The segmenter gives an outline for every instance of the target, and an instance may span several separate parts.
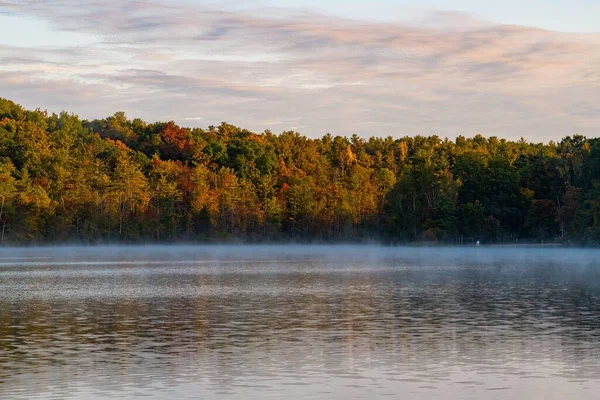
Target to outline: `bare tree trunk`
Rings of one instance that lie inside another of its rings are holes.
[[[556,196],[557,200],[558,212],[560,225],[561,237],[561,242],[565,241],[564,240],[564,221],[562,209],[558,195]]]
[[[5,203],[5,196],[2,196],[2,203],[0,207],[0,220],[2,219],[3,211]]]
[[[5,203],[5,196],[2,196],[2,203],[0,207],[0,222],[2,219],[3,211]],[[3,243],[6,225],[3,221],[2,235],[1,233],[0,240],[0,244]]]
[[[122,225],[123,215],[124,209],[123,204],[121,201],[121,199],[119,199],[119,236],[122,237]]]
[[[417,228],[416,223],[417,225],[416,216],[416,197],[413,193],[413,219],[414,235],[414,239],[417,240]]]

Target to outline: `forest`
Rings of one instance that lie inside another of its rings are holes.
[[[600,140],[577,135],[564,137],[560,142],[533,143],[481,136],[444,139],[437,136],[403,136],[393,131],[394,137],[324,136],[315,140],[293,131],[256,133],[225,123],[205,129],[180,127],[173,122],[147,123],[139,119],[130,120],[121,111],[105,119],[89,121],[68,113],[52,114],[42,110],[27,110],[7,99],[0,99],[0,244],[155,242],[334,242],[429,243],[472,245],[477,239],[483,244],[552,243],[592,246],[600,245]]]

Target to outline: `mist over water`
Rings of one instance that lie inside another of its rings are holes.
[[[600,251],[556,248],[441,248],[361,246],[222,246],[175,246],[0,248],[0,397],[13,399],[178,398],[295,398],[352,399],[356,398],[537,399],[592,398],[600,389]]]

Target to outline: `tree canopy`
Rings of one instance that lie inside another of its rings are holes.
[[[87,121],[66,112],[52,114],[39,110],[27,110],[11,101],[0,98],[0,243],[88,242],[195,241],[220,240],[265,241],[380,241],[390,243],[433,242],[464,244],[479,240],[483,243],[556,242],[590,245],[600,245],[600,140],[576,135],[545,144],[478,136],[471,138],[460,136],[453,141],[435,136],[349,138],[327,134],[319,139],[310,139],[296,132],[256,133],[225,123],[205,129],[180,127],[173,122],[147,123],[138,119],[130,120],[121,112],[102,120]]]

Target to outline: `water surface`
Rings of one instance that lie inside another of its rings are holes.
[[[389,248],[373,246],[218,246],[134,247],[0,249],[0,398],[17,399],[199,399],[371,399],[375,398],[432,399],[541,399],[594,398],[600,389],[600,251],[575,249],[443,248]]]

